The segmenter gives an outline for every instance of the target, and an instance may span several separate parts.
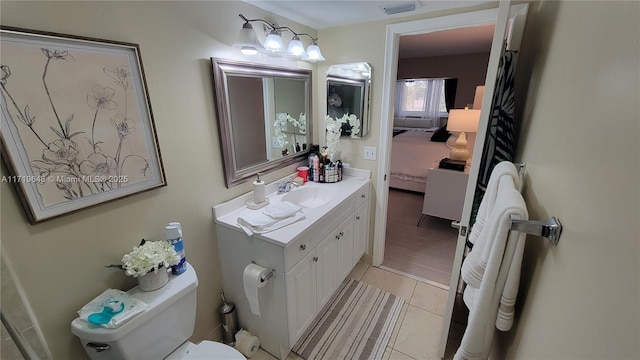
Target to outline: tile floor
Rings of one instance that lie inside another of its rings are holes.
[[[448,295],[446,290],[405,277],[394,273],[370,266],[359,262],[349,276],[351,277],[389,292],[404,299],[405,303],[396,324],[384,356],[382,360],[440,360],[438,354],[443,318]],[[451,336],[456,339],[458,344],[464,330],[463,326],[457,323],[452,323]],[[275,360],[277,359],[261,349],[251,360]],[[456,345],[451,349],[447,349],[444,359],[452,359]],[[290,353],[286,360],[301,360],[297,355]]]

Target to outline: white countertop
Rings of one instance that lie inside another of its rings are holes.
[[[305,219],[270,232],[262,234],[254,234],[253,236],[283,247],[287,246],[299,235],[352,195],[364,184],[369,181],[370,171],[355,169],[349,169],[342,181],[335,183],[320,183],[308,182],[298,188],[311,187],[321,187],[333,198],[326,204],[315,208],[303,208],[301,212],[305,215]],[[253,210],[246,207],[246,203],[254,195],[250,192],[229,201],[213,207],[214,218],[217,226],[225,226],[243,232],[237,224],[237,218],[251,212],[260,212],[264,209]],[[267,197],[272,204],[280,201],[285,194],[278,195],[276,191],[276,183],[293,177],[293,175],[266,185]]]

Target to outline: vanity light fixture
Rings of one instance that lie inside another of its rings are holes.
[[[287,53],[294,56],[302,56],[305,52],[304,46],[300,39],[298,35],[294,35],[288,46]]]
[[[297,33],[290,28],[285,26],[280,27],[265,20],[261,19],[248,19],[239,13],[240,18],[245,21],[234,46],[239,47],[241,52],[246,55],[254,55],[260,52],[275,56],[285,56],[292,57],[311,62],[321,61],[325,60],[317,44],[317,39],[306,33]],[[261,22],[267,25],[271,30],[265,40],[264,45],[259,42],[256,34],[250,22]],[[289,31],[294,34],[285,52],[281,34],[285,30]],[[305,51],[304,46],[299,37],[305,35],[311,39],[311,43]]]
[[[270,54],[275,55],[283,53],[283,44],[282,39],[279,33],[279,31],[274,28],[266,38],[264,44],[265,53],[266,52]]]
[[[303,56],[303,60],[311,62],[324,61],[325,59],[322,55],[322,54],[316,42],[318,40],[316,39],[312,41],[311,45],[308,46],[307,49],[305,56]]]
[[[241,52],[246,55],[253,55],[257,54],[259,50],[263,50],[263,46],[259,41],[255,32],[252,26],[247,19],[243,25],[242,29],[238,35],[235,45],[239,47]]]

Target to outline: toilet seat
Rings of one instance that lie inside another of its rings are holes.
[[[223,360],[246,360],[246,358],[236,349],[227,345],[217,342],[209,341],[205,340],[196,345],[189,345],[187,353],[183,358],[183,360]]]

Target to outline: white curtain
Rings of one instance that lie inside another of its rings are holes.
[[[422,79],[420,80],[403,80],[397,81],[396,88],[395,117],[400,118],[406,118],[410,117],[423,119],[427,122],[426,127],[439,127],[440,107],[441,99],[444,87],[444,79]]]

